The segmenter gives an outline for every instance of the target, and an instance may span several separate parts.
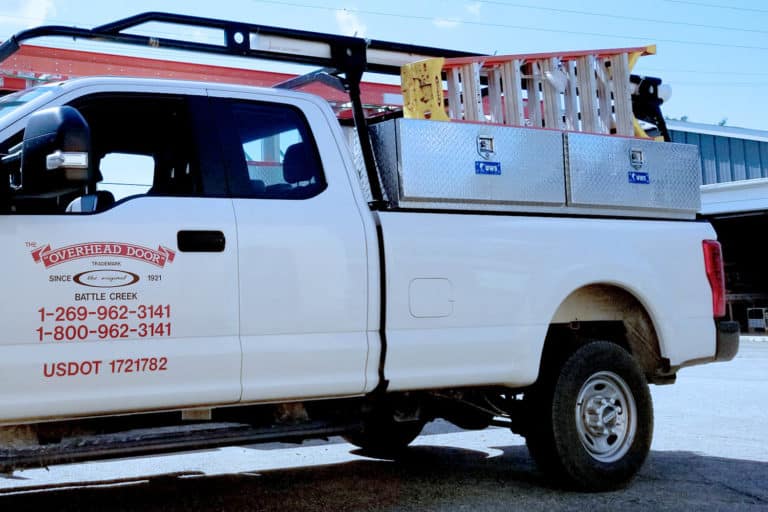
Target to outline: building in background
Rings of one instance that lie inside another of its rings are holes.
[[[728,310],[731,317],[740,321],[743,329],[752,332],[765,332],[768,321],[768,250],[762,236],[768,235],[768,131],[674,121],[668,121],[672,141],[699,145],[702,171],[702,216],[711,221],[723,246],[726,268],[726,280],[728,291]]]
[[[764,131],[677,121],[667,121],[673,142],[693,144],[699,146],[702,166],[702,185],[706,185],[764,178],[768,178],[768,131]]]

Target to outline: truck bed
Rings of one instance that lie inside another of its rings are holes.
[[[516,387],[531,384],[537,377],[542,347],[549,325],[618,319],[625,313],[616,312],[618,300],[611,290],[629,290],[649,311],[662,355],[674,366],[715,354],[715,339],[711,316],[711,296],[702,259],[701,240],[716,236],[709,223],[672,221],[437,213],[408,211],[379,213],[385,243],[387,332],[387,374],[391,389],[438,387],[459,382],[463,385],[500,384]],[[592,287],[602,292],[594,295],[605,302],[569,307],[569,294]]]

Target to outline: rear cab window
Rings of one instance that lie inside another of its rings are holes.
[[[250,102],[237,100],[220,100],[217,105],[221,118],[224,150],[229,162],[231,194],[236,197],[275,199],[307,199],[320,194],[327,186],[317,148],[306,120],[300,111],[288,105]]]

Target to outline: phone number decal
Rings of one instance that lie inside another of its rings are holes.
[[[149,337],[170,337],[172,327],[170,322],[164,323],[141,323],[132,328],[129,324],[100,324],[94,328],[84,324],[57,325],[50,330],[46,330],[43,326],[37,328],[38,341],[42,342],[49,341],[85,341],[92,337],[100,339],[126,339],[134,337],[142,338]]]
[[[37,310],[40,324],[35,330],[37,342],[61,342],[103,340],[114,340],[136,338],[171,337],[173,330],[171,319],[172,309],[170,304],[143,304],[135,306],[116,305],[92,307],[84,306],[68,306],[42,307]]]
[[[57,322],[85,321],[93,317],[100,321],[108,320],[151,319],[171,318],[171,305],[164,305],[139,305],[135,307],[131,307],[124,305],[100,306],[93,308],[85,306],[60,306],[50,309],[42,307],[38,309],[41,323],[50,320]]]

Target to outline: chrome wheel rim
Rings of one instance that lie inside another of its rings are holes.
[[[577,397],[575,412],[577,429],[581,443],[594,460],[606,463],[614,462],[620,459],[628,452],[635,438],[637,427],[637,408],[633,395],[625,381],[613,372],[604,371],[592,374],[583,385]]]

